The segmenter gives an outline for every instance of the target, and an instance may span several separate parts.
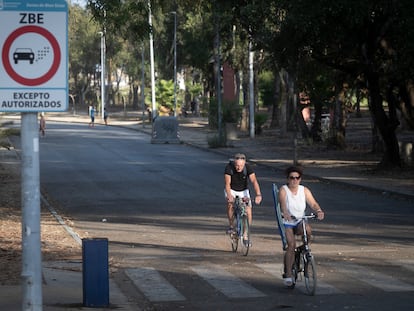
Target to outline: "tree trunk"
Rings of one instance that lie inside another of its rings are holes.
[[[287,120],[288,96],[287,84],[285,80],[285,72],[282,68],[279,73],[280,81],[280,87],[281,85],[280,92],[281,112],[280,123],[281,129],[281,133],[284,137],[287,133],[288,124]]]
[[[279,114],[279,107],[281,100],[281,95],[280,97],[281,91],[281,84],[280,77],[278,73],[276,73],[275,76],[275,83],[274,98],[272,108],[272,118],[270,126],[271,128],[275,128],[279,126],[279,118],[278,120]]]
[[[132,84],[132,99],[133,97],[132,103],[133,103],[132,105],[134,110],[137,110],[138,108],[139,97],[138,94],[138,86],[134,84]]]
[[[396,125],[387,115],[384,110],[383,105],[382,98],[380,94],[379,78],[377,73],[367,72],[367,77],[370,94],[370,109],[375,123],[380,133],[384,143],[385,150],[380,165],[384,167],[401,167],[401,162],[398,143],[395,131],[396,129]]]

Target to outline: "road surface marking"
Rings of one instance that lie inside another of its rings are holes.
[[[393,265],[397,264],[408,270],[413,271],[414,271],[414,260],[407,259],[403,259],[403,260],[392,261],[389,263]]]
[[[348,275],[363,282],[387,292],[414,291],[414,286],[394,278],[394,277],[375,271],[367,267],[351,263],[339,262],[329,263],[328,265],[335,270]]]
[[[149,300],[153,302],[170,301],[183,301],[187,299],[173,286],[158,272],[154,268],[148,267],[144,267],[142,268],[127,269],[124,271],[134,284]]]
[[[200,266],[192,267],[191,269],[211,285],[222,293],[229,298],[243,298],[262,297],[267,296],[242,280],[236,277],[219,266],[217,265],[212,265],[207,267],[205,266]]]
[[[281,285],[283,285],[282,279],[283,269],[283,264],[279,263],[265,263],[261,264],[254,264],[258,267],[268,273],[274,276],[279,280]],[[344,292],[329,284],[321,281],[318,278],[317,280],[316,296],[317,295],[343,294]],[[305,281],[298,279],[297,284],[296,282],[295,288],[296,288],[303,293],[307,293],[305,285]]]

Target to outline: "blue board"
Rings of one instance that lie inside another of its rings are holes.
[[[274,205],[276,216],[276,220],[278,225],[279,233],[281,237],[283,248],[283,250],[286,250],[287,246],[287,241],[286,237],[285,228],[283,224],[282,213],[281,214],[280,204],[278,198],[279,191],[277,185],[273,183],[272,186],[273,197],[274,201]]]

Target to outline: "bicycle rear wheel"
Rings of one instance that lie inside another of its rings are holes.
[[[241,223],[240,240],[241,250],[243,255],[246,256],[247,256],[249,251],[250,245],[250,230],[249,226],[248,219],[247,215],[245,215],[240,218]],[[247,243],[243,240],[245,240],[246,237],[247,239]]]
[[[308,294],[311,295],[315,295],[317,283],[316,265],[315,262],[314,257],[309,253],[305,254],[304,255],[304,272],[305,286]]]

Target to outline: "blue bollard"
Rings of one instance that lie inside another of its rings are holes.
[[[109,278],[108,255],[108,240],[105,238],[96,238],[94,239],[82,239],[83,279],[83,306],[88,307],[105,307],[109,306]]]

